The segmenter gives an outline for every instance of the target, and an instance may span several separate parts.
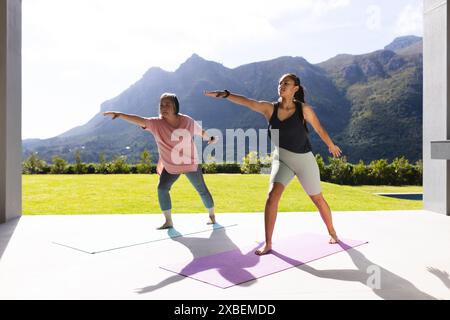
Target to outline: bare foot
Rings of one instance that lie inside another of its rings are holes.
[[[336,244],[340,241],[339,240],[336,233],[334,232],[335,233],[330,233],[330,237],[331,237],[329,241],[329,244]]]
[[[255,254],[260,256],[263,255],[267,254],[272,250],[272,246],[266,244],[264,247],[255,251]]]
[[[212,225],[216,223],[215,216],[216,215],[211,215],[213,216],[209,216],[209,221],[208,219],[207,225]]]
[[[166,229],[173,228],[173,223],[171,222],[165,222],[162,226],[157,228],[158,230],[162,230]]]

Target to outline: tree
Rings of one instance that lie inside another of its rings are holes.
[[[78,149],[76,149],[75,154],[75,173],[80,174],[86,173],[85,172],[85,164],[82,162],[81,157],[81,151]]]
[[[57,155],[56,155],[52,157],[52,162],[53,164],[51,168],[51,173],[56,174],[61,174],[65,173],[67,165],[67,163],[64,159]]]
[[[99,155],[99,162],[97,168],[97,173],[101,173],[104,174],[108,173],[108,167],[105,159],[105,155],[104,152],[101,152]]]
[[[151,154],[149,150],[145,149],[141,154],[140,156],[140,160],[136,166],[137,172],[143,174],[147,174],[151,173],[151,169],[152,159]]]
[[[115,156],[117,157],[113,160],[112,167],[112,173],[120,174],[124,173],[126,174],[130,173],[130,168],[127,162],[126,163],[127,157],[122,155],[123,156]]]
[[[47,163],[43,160],[38,157],[37,153],[32,153],[22,164],[23,172],[27,174],[35,174],[42,173],[47,165]]]

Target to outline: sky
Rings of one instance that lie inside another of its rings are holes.
[[[22,138],[50,138],[87,122],[100,111],[100,103],[115,97],[139,80],[150,67],[156,66],[168,71],[174,71],[194,53],[207,60],[218,62],[229,68],[234,68],[244,64],[272,59],[282,56],[302,56],[311,63],[318,63],[342,53],[361,54],[381,49],[399,36],[410,35],[423,36],[423,0],[285,0],[281,1],[257,0],[166,0],[162,1],[144,0],[22,0]]]

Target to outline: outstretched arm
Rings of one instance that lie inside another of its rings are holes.
[[[144,127],[145,125],[145,118],[135,115],[126,114],[121,112],[109,111],[103,113],[104,116],[112,116],[112,119],[120,118],[131,123]]]
[[[272,115],[273,111],[273,107],[272,103],[265,101],[259,101],[252,99],[250,99],[244,96],[231,93],[226,97],[227,93],[224,91],[204,91],[204,95],[210,97],[223,98],[225,97],[232,102],[246,107],[252,110],[260,113],[264,115],[269,120]]]
[[[335,157],[340,157],[342,152],[340,148],[333,143],[333,142],[326,131],[321,125],[319,120],[317,116],[313,110],[311,106],[303,104],[303,111],[304,119],[313,126],[314,129],[320,137],[328,147],[329,148],[329,152]]]

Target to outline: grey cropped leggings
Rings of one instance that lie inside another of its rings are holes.
[[[313,196],[322,193],[320,181],[320,171],[315,158],[312,152],[302,154],[294,153],[285,149],[277,147],[273,153],[273,157],[270,181],[270,183],[281,183],[286,187],[295,176],[296,176],[307,194]]]

